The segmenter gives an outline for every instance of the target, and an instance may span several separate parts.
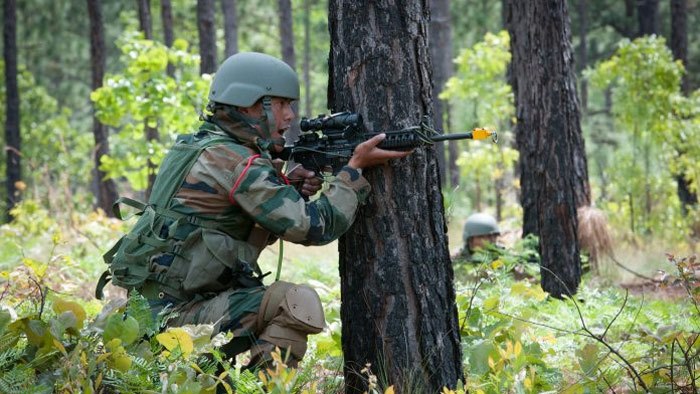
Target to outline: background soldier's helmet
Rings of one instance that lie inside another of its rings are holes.
[[[213,102],[241,107],[247,107],[251,106],[264,96],[274,96],[298,100],[300,88],[297,74],[291,67],[279,59],[265,54],[253,52],[243,52],[234,55],[225,60],[217,71],[212,82],[208,100]]]
[[[496,219],[490,215],[485,213],[475,213],[468,217],[463,230],[463,242],[466,244],[469,238],[476,236],[500,234],[500,230]]]

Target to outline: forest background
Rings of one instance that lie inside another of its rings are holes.
[[[504,231],[503,241],[522,254],[503,257],[500,264],[476,267],[455,266],[467,380],[473,389],[494,392],[575,389],[609,380],[608,387],[695,387],[698,321],[693,259],[700,227],[697,193],[700,150],[700,4],[696,1],[575,1],[568,2],[584,139],[593,203],[605,215],[615,254],[594,267],[580,293],[592,305],[629,306],[665,317],[649,317],[643,328],[662,339],[657,343],[640,339],[642,345],[618,336],[608,352],[604,341],[556,341],[539,349],[529,346],[523,329],[503,304],[512,297],[539,303],[543,295],[535,283],[512,281],[510,269],[532,270],[520,257],[538,249],[520,240],[522,223],[514,128],[515,107],[509,82],[510,40],[505,30],[501,1],[433,1],[432,44],[434,81],[442,129],[456,132],[483,125],[499,131],[500,141],[494,145],[464,141],[445,146],[441,172],[452,252],[461,248],[461,227],[468,213],[487,210],[498,219]],[[11,1],[4,0],[3,29],[7,41],[9,21],[16,23],[16,90],[6,82],[0,89],[5,140],[0,169],[6,185],[0,206],[9,223],[0,227],[0,264],[3,307],[12,314],[1,327],[41,313],[49,292],[76,303],[93,318],[103,305],[91,298],[92,287],[104,267],[100,256],[125,230],[124,224],[111,218],[111,203],[117,194],[145,199],[155,169],[176,135],[193,131],[204,108],[211,75],[220,61],[236,51],[259,51],[283,58],[297,69],[302,79],[301,117],[327,113],[328,59],[329,54],[328,5],[326,1],[170,1],[100,2],[104,40],[104,71],[94,59],[95,14],[87,6],[96,2],[28,0],[16,3],[16,17],[7,15]],[[336,369],[340,358],[336,244],[326,248],[287,248],[284,274],[289,281],[311,282],[323,292],[330,328],[315,345],[325,371]],[[16,352],[3,367],[5,390],[31,374],[17,370],[28,347],[62,353],[58,347],[33,344],[27,333],[2,352]],[[113,348],[106,369],[107,385],[129,384]],[[672,365],[688,365],[684,373],[669,377],[656,362],[654,352],[669,352]],[[638,293],[651,290],[661,300],[626,302],[617,290],[628,287]],[[609,329],[616,320],[615,309],[587,311]],[[74,376],[62,385],[87,384],[97,388],[97,363],[81,381]],[[506,295],[480,288],[479,274],[512,291]],[[552,306],[563,321],[579,310],[571,304]],[[8,75],[13,46],[4,41],[3,74]],[[19,118],[7,117],[14,92],[19,94]],[[576,361],[562,373],[551,367],[567,357]],[[262,261],[273,269],[278,252],[273,247]],[[312,379],[297,378],[295,387],[308,387]],[[56,301],[56,319],[69,308]],[[666,317],[689,316],[682,326]],[[674,360],[673,345],[683,349],[681,360]],[[627,324],[639,326],[638,316],[631,312]],[[520,300],[507,307],[526,311]],[[137,364],[142,357],[123,347]],[[73,334],[67,326],[53,337]],[[164,384],[143,379],[135,384]],[[329,377],[324,384],[343,386]],[[494,338],[483,339],[489,329]]]

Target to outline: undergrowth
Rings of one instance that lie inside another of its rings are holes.
[[[213,327],[208,325],[162,329],[166,316],[152,316],[145,300],[134,292],[127,301],[98,302],[90,296],[103,265],[100,261],[101,245],[109,245],[123,228],[100,215],[71,218],[71,224],[58,223],[37,206],[22,204],[16,212],[19,220],[0,229],[0,393],[97,393],[101,392],[142,393],[212,393],[217,392],[258,393],[343,393],[339,284],[320,274],[311,283],[323,298],[328,327],[322,334],[311,337],[310,351],[298,369],[287,368],[278,353],[273,367],[261,375],[241,371],[237,360],[227,360],[217,348],[231,338],[221,334],[212,337]],[[455,261],[456,288],[466,381],[443,393],[478,393],[697,392],[700,321],[700,295],[696,278],[697,264],[694,257],[667,256],[667,272],[651,285],[659,293],[672,289],[680,295],[670,300],[645,293],[628,293],[611,283],[593,281],[587,275],[576,297],[558,301],[540,290],[535,238],[527,238],[506,249],[490,249],[477,257],[478,264]],[[368,374],[369,393],[390,393],[394,390]],[[308,263],[296,268],[293,260],[284,270],[309,270]]]

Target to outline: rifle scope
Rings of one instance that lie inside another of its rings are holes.
[[[358,127],[361,123],[361,115],[356,113],[348,112],[341,112],[329,115],[322,114],[315,118],[307,119],[309,118],[302,118],[300,122],[300,129],[303,131],[313,131],[333,129],[340,130],[350,127]]]

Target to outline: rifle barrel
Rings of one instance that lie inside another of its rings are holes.
[[[435,135],[431,135],[430,138],[433,142],[445,141],[446,140],[454,140],[467,139],[482,140],[491,137],[494,143],[497,142],[497,134],[495,131],[491,131],[484,129],[475,129],[469,132],[457,133]]]

